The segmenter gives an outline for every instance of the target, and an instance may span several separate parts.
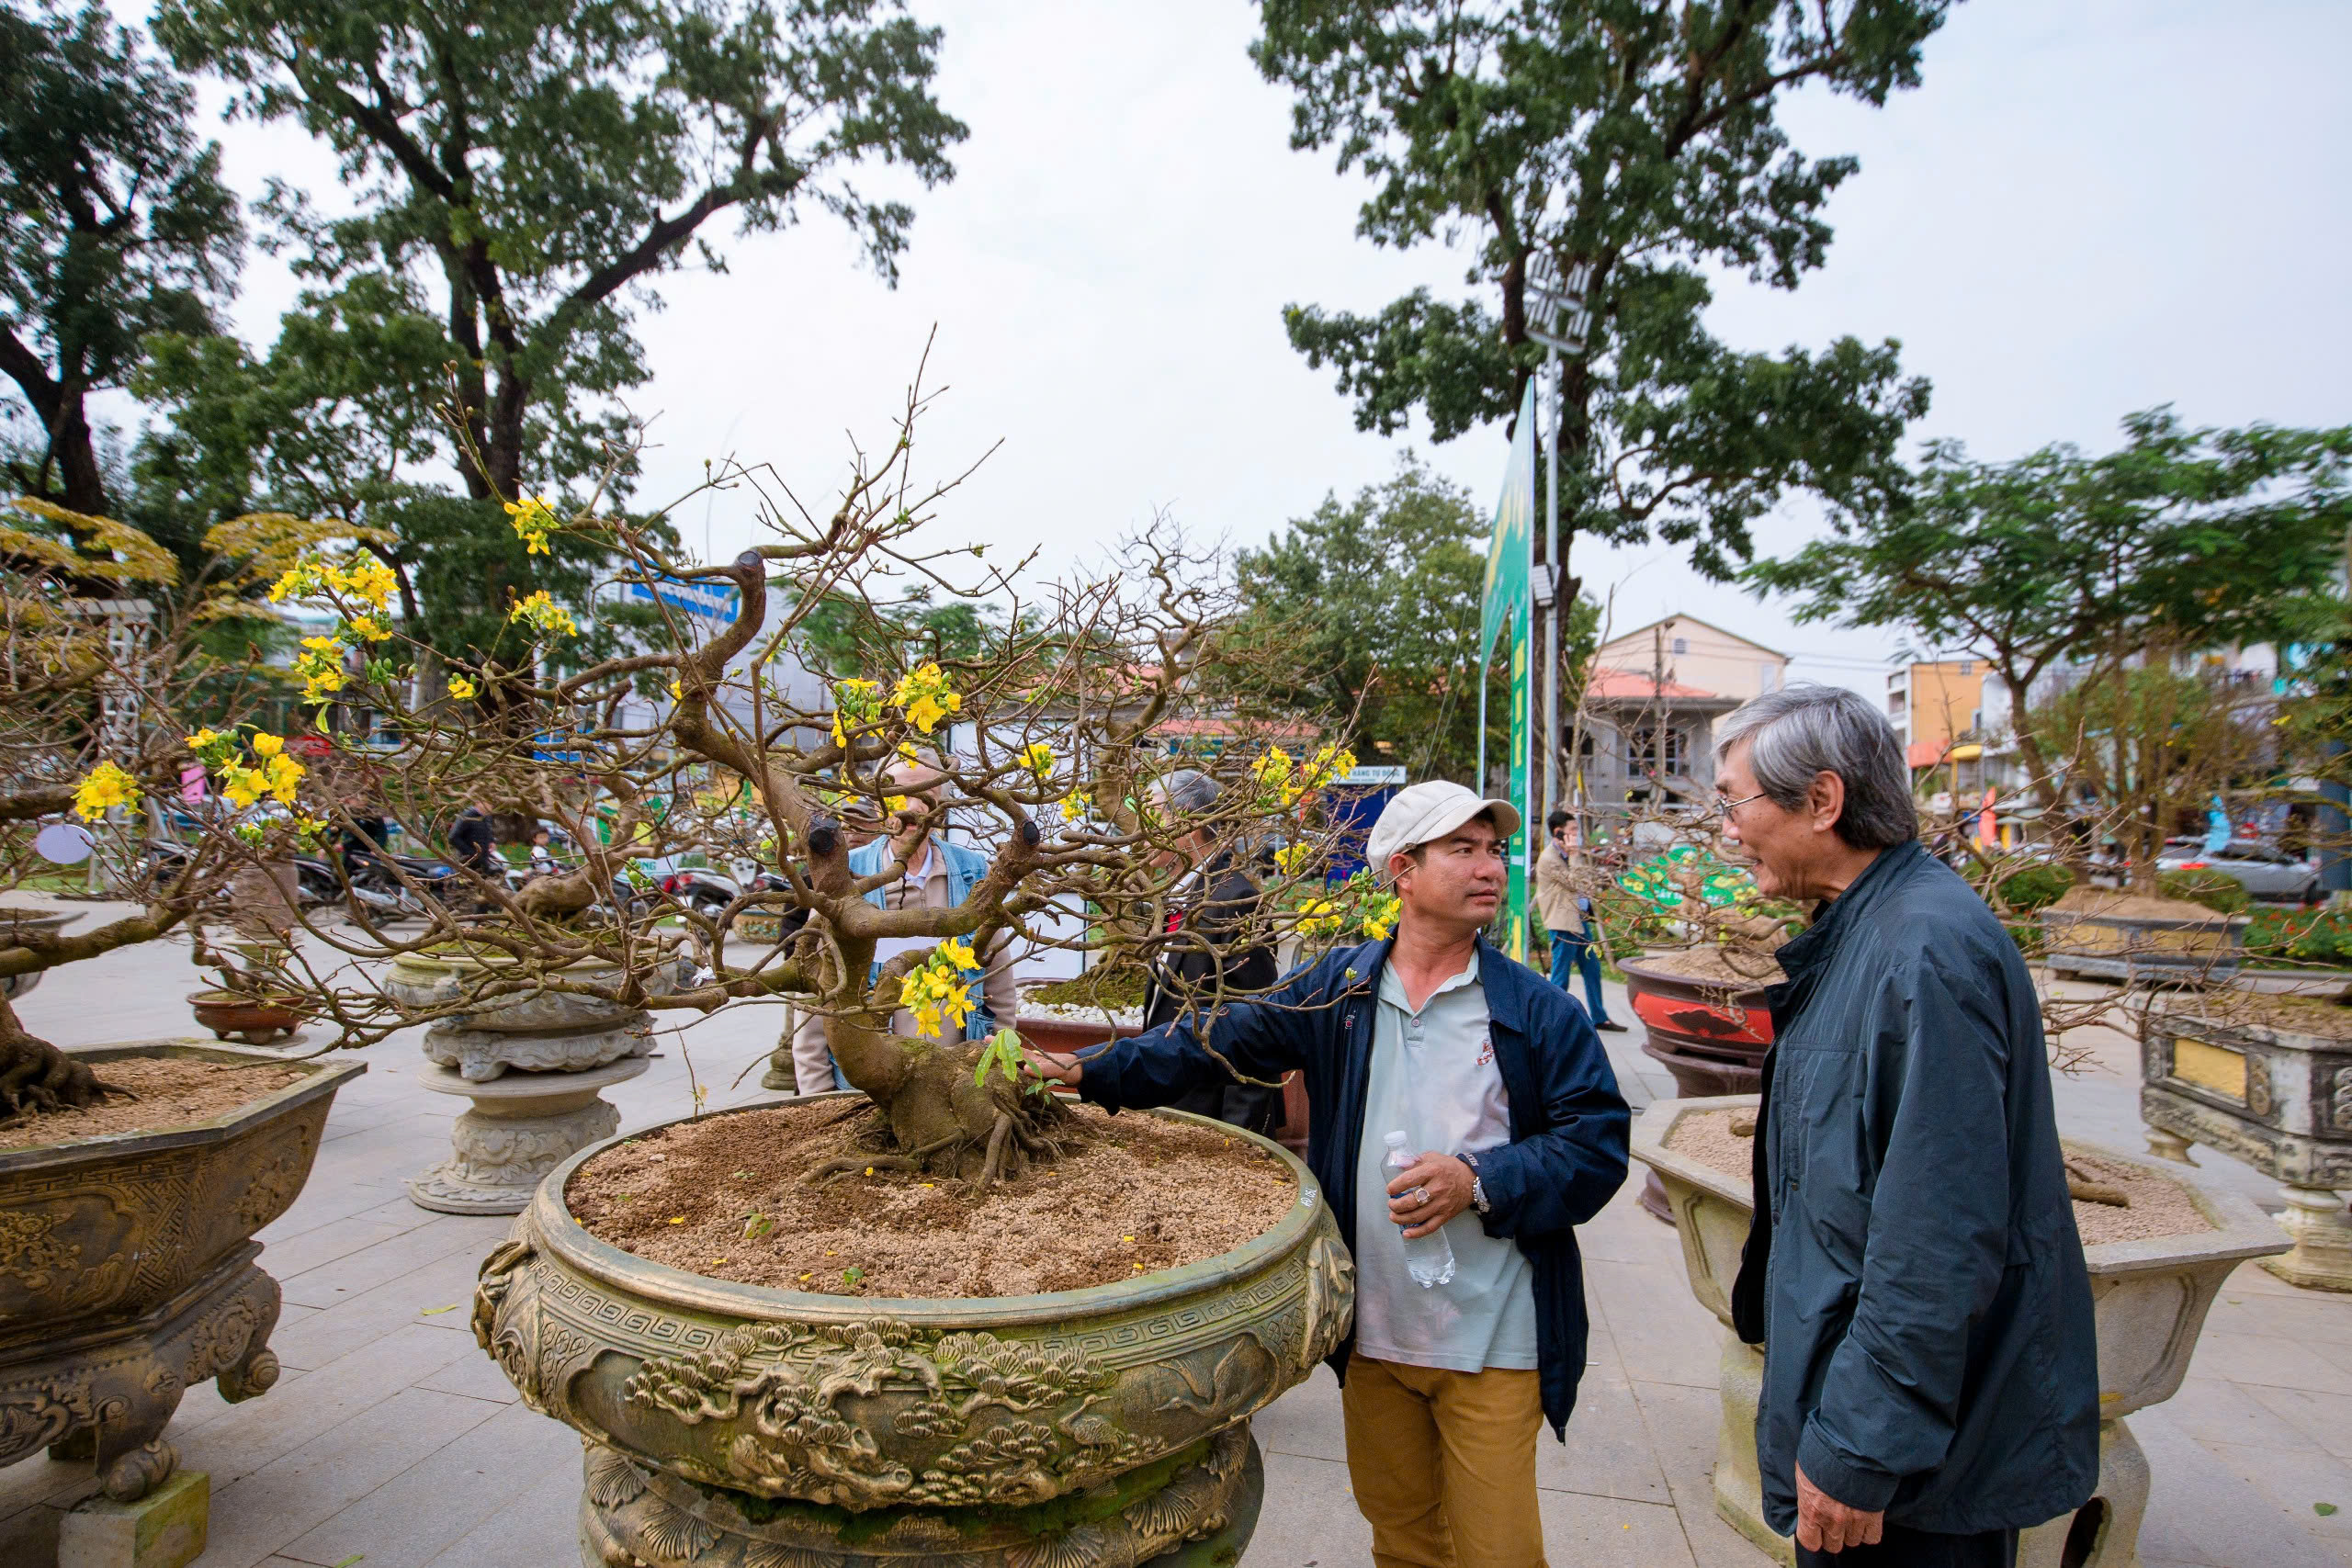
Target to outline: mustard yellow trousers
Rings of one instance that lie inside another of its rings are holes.
[[[1360,1508],[1374,1529],[1373,1556],[1377,1568],[1545,1568],[1535,1483],[1535,1450],[1544,1420],[1537,1371],[1491,1369],[1474,1373],[1378,1361],[1358,1355],[1351,1358],[1342,1396],[1351,1482]]]

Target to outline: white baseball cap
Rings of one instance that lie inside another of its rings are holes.
[[[1506,800],[1481,797],[1464,786],[1446,781],[1428,781],[1404,788],[1388,802],[1366,838],[1366,861],[1375,876],[1385,876],[1391,856],[1444,838],[1482,814],[1491,813],[1498,831],[1507,838],[1520,829],[1522,818],[1514,806]]]

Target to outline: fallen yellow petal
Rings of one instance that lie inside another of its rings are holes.
[[[685,1223],[685,1216],[673,1216],[667,1223],[673,1225],[678,1225]]]
[[[871,1177],[874,1175],[874,1168],[866,1167],[864,1172],[865,1176]]]
[[[460,1303],[452,1303],[448,1305],[426,1309],[423,1309],[423,1315],[436,1315],[456,1310]]]

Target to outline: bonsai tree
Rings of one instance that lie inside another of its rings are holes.
[[[502,880],[472,879],[459,898],[414,889],[428,915],[421,931],[311,922],[273,983],[290,988],[356,1042],[524,991],[578,992],[634,1008],[706,1012],[743,999],[787,998],[820,1018],[841,1071],[881,1110],[874,1163],[992,1181],[1055,1151],[1072,1134],[1069,1111],[1020,1079],[1010,1031],[978,1039],[978,971],[1034,943],[1136,964],[1183,937],[1160,914],[1185,866],[1176,849],[1201,828],[1267,862],[1266,941],[1299,882],[1321,881],[1305,815],[1317,788],[1354,764],[1340,748],[1214,744],[1257,732],[1261,715],[1207,701],[1205,673],[1224,662],[1279,656],[1234,647],[1219,564],[1161,530],[1130,540],[1092,573],[1037,589],[976,547],[933,545],[928,525],[960,478],[923,486],[909,471],[919,399],[910,398],[889,446],[860,457],[838,506],[812,515],[763,468],[715,469],[708,489],[757,511],[763,540],[724,565],[677,558],[660,520],[556,508],[527,491],[503,503],[517,536],[535,552],[562,533],[586,535],[625,562],[619,580],[724,609],[714,620],[671,612],[623,656],[576,661],[577,619],[540,592],[510,604],[511,642],[472,666],[448,663],[429,703],[412,704],[402,638],[354,581],[368,570],[357,553],[329,545],[298,558],[272,592],[332,617],[332,630],[305,643],[303,699],[322,716],[366,705],[383,801],[407,818],[465,798],[560,825],[578,848],[578,864],[511,893]],[[893,818],[969,834],[990,856],[986,874],[956,908],[886,909],[866,897],[905,868],[858,875],[849,859],[858,828]],[[701,914],[658,895],[647,862],[746,848],[784,885]],[[489,959],[457,996],[424,1008],[400,1005],[374,984],[383,960],[455,942]],[[1204,769],[1226,786],[1208,812],[1179,815],[1159,805],[1151,780],[1180,765]],[[797,934],[752,956],[728,940],[738,917],[753,908],[782,916]],[[302,810],[331,825],[376,806],[299,794]],[[816,696],[797,649],[821,629],[830,675]],[[967,615],[903,615],[910,587]],[[1085,911],[1079,935],[1047,931],[1055,911]],[[1293,714],[1286,733],[1316,733]]]

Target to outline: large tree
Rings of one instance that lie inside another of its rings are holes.
[[[1372,179],[1358,232],[1384,247],[1470,237],[1472,299],[1445,301],[1420,288],[1369,316],[1295,304],[1284,313],[1292,343],[1316,366],[1334,365],[1362,428],[1392,433],[1420,409],[1440,441],[1511,415],[1544,351],[1529,338],[1529,272],[1537,257],[1589,269],[1593,324],[1586,353],[1563,364],[1561,435],[1573,482],[1563,495],[1563,527],[1623,542],[1653,536],[1688,546],[1700,570],[1723,576],[1749,551],[1749,524],[1794,490],[1861,505],[1900,480],[1895,447],[1906,423],[1926,409],[1927,383],[1900,376],[1896,345],[1841,338],[1816,355],[1793,346],[1776,355],[1732,349],[1706,330],[1707,269],[1732,270],[1787,289],[1822,264],[1831,233],[1823,209],[1857,164],[1851,157],[1808,158],[1791,148],[1775,117],[1783,94],[1811,84],[1876,105],[1917,82],[1920,45],[1942,22],[1948,0],[1539,0],[1464,6],[1456,0],[1262,0],[1263,31],[1252,52],[1263,73],[1295,91],[1294,146],[1337,149],[1339,165]]]
[[[1238,551],[1235,561],[1242,615],[1233,636],[1245,644],[1288,650],[1281,662],[1244,662],[1239,670],[1277,669],[1305,688],[1257,695],[1299,702],[1326,715],[1333,735],[1368,762],[1406,764],[1413,777],[1440,776],[1471,783],[1478,751],[1480,632],[1487,524],[1467,492],[1407,456],[1390,480],[1362,489],[1351,501],[1329,495],[1311,515],[1293,520],[1261,549]],[[1509,721],[1498,666],[1490,671],[1489,751],[1502,756]],[[1587,604],[1574,618],[1567,653],[1572,663],[1590,649],[1594,619]]]
[[[713,0],[464,0],[440,6],[412,0],[164,0],[155,28],[180,63],[225,76],[245,113],[301,124],[341,159],[347,211],[320,212],[303,194],[276,185],[266,204],[299,267],[356,331],[425,318],[443,333],[430,355],[453,366],[457,439],[447,450],[474,500],[501,500],[595,472],[603,441],[616,432],[610,397],[647,378],[633,316],[658,304],[650,285],[692,259],[724,269],[706,229],[724,215],[743,233],[786,229],[813,206],[851,225],[876,269],[891,277],[913,217],[906,203],[865,195],[852,176],[883,164],[902,165],[927,186],[953,177],[946,152],[966,131],[931,96],[938,31],[917,25],[894,0],[841,0],[781,7]],[[400,358],[390,373],[413,379],[414,360]]]
[[[2086,726],[2064,721],[2083,705],[2041,704],[2046,680],[2064,665],[2088,667],[2072,679],[2110,680],[2146,660],[2238,644],[2306,640],[2316,627],[2342,623],[2335,606],[2352,506],[2344,483],[2352,429],[2190,428],[2165,407],[2128,416],[2121,447],[2097,457],[2057,444],[2008,462],[1978,462],[1956,441],[1931,445],[1906,504],[1840,517],[1830,534],[1787,558],[1753,564],[1744,580],[1758,591],[1794,594],[1799,621],[1906,628],[1934,649],[1985,659],[2011,694],[2019,754],[2046,808],[2064,811],[2064,784]]]
[[[86,409],[92,394],[122,387],[141,360],[147,333],[209,334],[236,278],[244,234],[235,198],[220,180],[220,147],[193,134],[191,88],[95,3],[75,13],[47,0],[35,6],[0,8],[0,367],[28,407],[39,434],[17,455],[9,479],[17,490],[85,514],[107,514],[114,502]]]

